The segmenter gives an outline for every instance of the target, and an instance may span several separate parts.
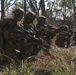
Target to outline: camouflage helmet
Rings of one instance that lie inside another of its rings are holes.
[[[36,14],[34,12],[30,11],[25,15],[25,18],[30,19],[35,19],[36,18]]]
[[[45,22],[46,18],[45,16],[39,16],[37,19],[37,21],[38,23]]]
[[[24,12],[24,10],[23,9],[19,7],[20,8],[18,8],[13,11],[14,16],[19,17],[23,16]]]

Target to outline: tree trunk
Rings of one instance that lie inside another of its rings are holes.
[[[74,18],[76,21],[76,7],[74,3]]]
[[[1,0],[1,19],[3,19],[5,15],[4,10],[4,0]]]
[[[41,11],[41,15],[46,16],[45,7],[44,0],[40,0],[40,5]]]
[[[66,20],[66,6],[64,6],[64,20]]]
[[[30,0],[30,6],[32,11],[36,14],[37,14],[36,8],[35,7],[32,2],[32,0]]]
[[[24,9],[26,15],[26,0],[24,0]]]

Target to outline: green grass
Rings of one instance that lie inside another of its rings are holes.
[[[32,74],[33,75],[37,74],[34,72],[37,72],[38,71],[37,75],[38,75],[39,71],[41,73],[41,71],[44,72],[43,75],[45,75],[45,73],[44,71],[48,72],[50,75],[74,75],[75,74],[74,71],[74,66],[75,68],[74,64],[75,65],[72,60],[72,58],[76,55],[74,53],[75,49],[73,48],[66,49],[62,49],[56,48],[58,49],[54,49],[50,51],[51,55],[52,56],[48,56],[40,55],[37,57],[36,56],[37,60],[35,61],[34,61],[27,63],[22,63],[22,66],[21,67],[16,69],[15,67],[9,68],[11,67],[8,68],[7,66],[4,70],[3,68],[3,71],[0,72],[0,75],[32,75],[30,74],[33,73],[35,74]]]

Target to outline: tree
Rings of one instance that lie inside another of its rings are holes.
[[[26,0],[24,0],[24,10],[26,14]]]
[[[74,0],[72,0],[72,1],[74,8],[74,18],[76,21],[76,1]]]
[[[36,2],[38,1],[34,0],[30,0],[29,4],[32,11],[36,14],[37,14],[37,11],[36,4],[37,6]]]
[[[63,19],[66,19],[67,15],[67,11],[68,9],[72,10],[73,9],[72,0],[61,0],[59,5],[62,9],[63,17]]]
[[[54,3],[52,1],[48,0],[48,4],[47,5],[49,8],[47,12],[48,14],[49,12],[48,16],[49,14],[49,18],[52,18],[53,14],[53,10],[51,9],[53,9],[53,5]]]
[[[45,4],[44,0],[40,0],[40,5],[41,11],[41,15],[46,16],[45,8]]]
[[[2,19],[6,16],[7,16],[10,11],[9,12],[10,8],[19,0],[1,0],[1,19]]]
[[[48,0],[47,3],[48,9],[46,13],[46,15],[47,15],[49,19],[56,19],[60,16],[60,12],[62,10],[57,7],[59,7],[58,3],[59,5],[59,0]]]
[[[39,5],[37,0],[29,0],[28,2],[31,9],[38,17],[39,14],[39,9],[40,11]]]
[[[1,19],[3,19],[5,15],[4,10],[4,0],[1,0]]]

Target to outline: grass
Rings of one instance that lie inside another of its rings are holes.
[[[75,75],[75,70],[76,66],[75,68],[76,62],[75,58],[76,60],[75,54],[76,56],[75,51],[76,53],[76,47],[71,47],[67,49],[63,48],[65,49],[54,47],[56,48],[51,49],[50,51],[50,55],[45,56],[45,55],[42,54],[34,58],[37,59],[35,61],[31,61],[27,63],[25,62],[23,63],[22,61],[22,66],[16,69],[15,67],[9,68],[11,67],[6,67],[2,72],[1,70],[0,75],[37,75],[35,74],[40,75],[40,73],[44,75],[46,74],[44,73],[50,73],[47,75]]]

